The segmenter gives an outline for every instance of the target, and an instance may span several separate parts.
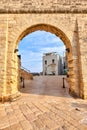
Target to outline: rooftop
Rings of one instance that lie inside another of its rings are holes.
[[[57,52],[48,52],[50,53],[46,53],[42,54],[45,56],[52,55],[58,55]]]

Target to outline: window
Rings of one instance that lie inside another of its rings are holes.
[[[54,61],[56,60],[52,59],[52,63],[56,62]]]
[[[47,60],[45,60],[45,64],[47,64]]]

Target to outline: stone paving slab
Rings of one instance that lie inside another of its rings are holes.
[[[68,85],[66,81],[65,84],[66,88],[64,90],[62,87],[62,78],[57,76],[45,77],[37,76],[39,77],[35,77],[33,81],[25,81],[25,88],[21,88],[22,95],[21,98],[13,102],[10,102],[0,103],[0,130],[87,130],[87,101],[78,98],[76,99],[72,97],[68,94]],[[52,81],[53,78],[53,83]]]

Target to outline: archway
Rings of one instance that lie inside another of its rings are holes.
[[[69,70],[68,75],[69,73],[69,79],[68,77],[69,81],[68,79],[70,86],[70,91],[71,91],[74,84],[73,82],[72,84],[72,79],[74,79],[74,75],[72,74],[74,74],[73,67],[73,60],[72,51],[72,47],[70,41],[63,31],[62,31],[58,28],[55,27],[51,25],[43,24],[37,24],[39,25],[34,25],[28,28],[21,33],[16,42],[15,51],[18,47],[18,44],[20,40],[21,40],[27,35],[35,31],[39,30],[43,30],[47,32],[52,32],[50,33],[54,34],[60,38],[64,43],[66,47],[67,53],[68,66]],[[19,83],[18,84],[19,86]]]
[[[56,27],[51,25],[45,24],[36,24],[38,25],[34,25],[24,30],[17,39],[15,48],[17,48],[17,46],[20,40],[24,38],[26,35],[38,30],[44,30],[44,31],[52,33],[59,37],[64,43],[67,49],[68,48],[69,48],[71,53],[72,53],[72,49],[71,44],[69,39],[65,34],[63,31]]]
[[[21,68],[25,70],[26,70],[25,73],[29,72],[30,69],[30,73],[32,73],[34,75],[45,75],[45,72],[48,75],[59,75],[66,74],[68,69],[67,66],[67,65],[66,48],[64,44],[61,39],[54,34],[50,33],[51,32],[42,31],[38,30],[38,31],[33,32],[27,35],[19,42],[18,47],[18,55],[22,56],[21,57]],[[47,61],[47,64],[44,62]],[[25,80],[27,77],[26,75]],[[49,59],[50,57],[50,61]],[[58,64],[57,62],[58,60]]]
[[[20,78],[19,73],[19,60],[17,55],[18,45],[19,41],[26,36],[26,35],[38,30],[43,30],[47,32],[52,32],[50,33],[54,34],[60,38],[64,43],[66,47],[67,51],[67,57],[69,72],[68,71],[69,77],[68,79],[70,87],[69,89],[71,94],[78,96],[79,96],[78,84],[76,84],[76,80],[77,72],[76,74],[74,68],[76,67],[73,63],[73,58],[72,47],[69,39],[64,32],[60,29],[54,26],[46,24],[36,24],[38,25],[29,26],[31,27],[24,29],[26,30],[21,30],[20,34],[19,34],[18,38],[16,38],[14,43],[13,46],[13,51],[11,57],[14,59],[11,62],[12,66],[9,71],[10,71],[10,73],[8,77],[10,77],[9,81],[10,85],[10,86],[11,87],[7,86],[8,87],[10,91],[9,90],[10,95],[9,93],[10,97],[8,98],[14,98],[18,96],[19,94],[18,95],[19,90],[18,92],[19,88],[19,82]]]

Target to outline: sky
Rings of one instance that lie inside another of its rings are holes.
[[[21,65],[29,70],[31,71],[29,72],[42,72],[42,61],[43,53],[53,52],[57,52],[59,55],[63,56],[65,51],[65,47],[64,43],[60,40],[60,38],[53,34],[49,32],[43,31],[36,31],[24,37],[20,42],[18,47],[19,51],[19,53],[21,56]]]

